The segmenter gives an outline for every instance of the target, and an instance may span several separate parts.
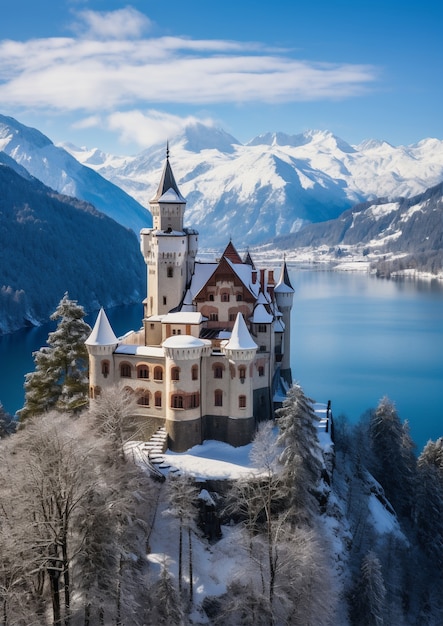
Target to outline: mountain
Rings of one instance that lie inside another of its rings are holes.
[[[150,213],[132,197],[93,170],[81,164],[68,152],[61,147],[57,147],[44,135],[38,130],[25,126],[12,118],[0,115],[0,149],[28,170],[28,172],[48,186],[62,194],[78,198],[92,204],[99,210],[127,227],[131,228],[138,234],[141,228],[148,227],[153,223]]]
[[[58,194],[32,177],[17,164],[11,167],[11,158],[0,152],[0,333],[13,331],[24,326],[46,321],[66,291],[89,311],[101,307],[141,301],[145,288],[145,269],[137,239],[132,230],[123,227],[85,202]]]
[[[443,182],[421,193],[411,198],[400,198],[396,200],[381,199],[356,205],[334,220],[308,225],[297,233],[275,238],[268,247],[272,249],[297,251],[301,248],[327,248],[340,258],[345,254],[354,254],[359,252],[372,261],[382,262],[383,271],[412,268],[438,273],[443,265]]]
[[[199,230],[203,247],[222,247],[232,235],[237,245],[257,245],[276,236],[297,232],[305,224],[334,219],[355,204],[380,197],[411,197],[443,181],[443,140],[427,139],[413,145],[395,147],[384,141],[369,140],[353,147],[330,132],[312,130],[301,134],[267,133],[259,136],[244,145],[224,131],[201,124],[192,124],[170,142],[170,160],[181,191],[187,199],[186,224]],[[66,149],[79,160],[119,186],[145,206],[156,190],[165,158],[165,145],[157,145],[132,157],[115,157],[95,149],[77,148],[67,145]]]

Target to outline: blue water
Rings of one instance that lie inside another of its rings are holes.
[[[369,408],[374,408],[385,394],[395,403],[401,418],[409,422],[412,436],[419,451],[428,440],[443,436],[443,284],[435,282],[382,280],[364,274],[315,271],[291,269],[291,279],[296,292],[291,322],[292,338],[291,363],[294,381],[299,382],[309,396],[318,401],[331,400],[334,414],[344,413],[350,421],[355,421]],[[27,329],[0,338],[0,400],[8,411],[13,413],[23,405],[23,374],[33,370],[32,352],[44,344],[53,324],[37,328]],[[116,335],[141,326],[142,306],[135,305],[110,309],[107,313]],[[96,319],[94,315],[86,320],[92,325]]]
[[[292,345],[291,364],[294,380],[300,383],[309,396],[319,401],[331,400],[334,415],[345,414],[352,423],[369,408],[375,408],[382,397],[387,396],[394,402],[402,420],[408,420],[412,436],[420,451],[428,439],[436,439],[443,434],[443,285],[436,282],[384,280],[358,273],[318,272],[292,270],[291,278],[296,291],[292,319]]]

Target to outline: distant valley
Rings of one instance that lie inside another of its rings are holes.
[[[328,131],[310,131],[294,136],[276,133],[262,135],[243,145],[225,131],[195,123],[170,142],[170,157],[179,186],[187,201],[185,222],[200,231],[200,251],[220,251],[231,237],[239,248],[253,247],[264,259],[285,253],[288,259],[324,260],[336,264],[356,259],[377,270],[381,276],[394,272],[416,270],[442,275],[443,225],[442,208],[443,140],[426,139],[414,145],[396,147],[374,139],[353,147]],[[152,226],[148,200],[155,194],[165,159],[166,145],[158,145],[130,158],[105,154],[96,148],[58,147],[36,129],[28,128],[12,118],[0,115],[0,299],[1,303],[0,332],[10,332],[22,326],[44,322],[66,290],[90,311],[100,306],[141,301],[145,295],[145,267],[137,243],[139,228]]]

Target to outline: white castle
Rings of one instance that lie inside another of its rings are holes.
[[[197,261],[198,232],[184,226],[185,198],[181,195],[173,174],[167,148],[165,165],[157,192],[150,203],[154,227],[141,230],[141,250],[147,266],[147,297],[144,301],[143,327],[117,339],[102,308],[87,342],[90,364],[90,398],[95,399],[103,389],[121,383],[137,396],[138,417],[147,423],[166,427],[169,449],[180,452],[209,439],[216,439],[238,447],[250,442],[259,421],[273,417],[275,407],[280,404],[292,380],[290,365],[290,318],[294,293],[284,261],[276,284],[273,270],[257,270],[249,254],[242,260],[231,241],[216,262]]]

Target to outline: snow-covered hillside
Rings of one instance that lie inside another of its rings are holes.
[[[150,214],[132,197],[91,169],[82,165],[65,150],[61,147],[57,147],[44,135],[38,130],[27,127],[10,117],[0,115],[0,149],[22,166],[31,174],[47,186],[65,195],[78,198],[93,204],[96,208],[126,227],[131,228],[138,234],[141,228],[150,226],[152,222]]]
[[[171,163],[182,192],[188,200],[186,222],[200,231],[205,246],[219,246],[235,233],[235,241],[240,245],[255,245],[273,237],[298,231],[303,223],[333,219],[356,203],[381,197],[393,198],[413,196],[443,181],[443,140],[425,139],[416,145],[395,147],[383,141],[369,140],[354,147],[327,131],[310,131],[294,136],[278,133],[268,133],[255,138],[245,145],[223,131],[196,123],[170,142]],[[78,148],[66,144],[66,149],[80,161],[121,187],[146,207],[154,193],[160,177],[165,155],[165,145],[158,145],[132,157],[119,157],[108,155],[97,149]]]

